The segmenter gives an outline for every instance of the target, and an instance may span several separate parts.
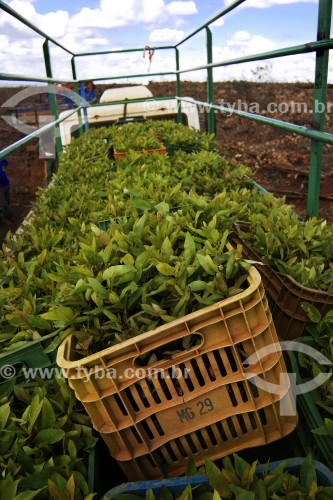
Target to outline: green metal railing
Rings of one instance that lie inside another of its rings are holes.
[[[0,73],[0,80],[12,81],[41,82],[48,83],[50,91],[50,105],[52,114],[55,119],[52,123],[36,131],[0,152],[0,159],[9,154],[19,147],[45,132],[48,128],[55,127],[56,149],[58,153],[62,150],[61,140],[58,128],[63,119],[59,119],[58,115],[56,98],[51,89],[54,83],[59,83],[58,79],[53,78],[49,44],[51,42],[71,55],[71,64],[72,80],[61,80],[60,83],[70,83],[74,85],[75,92],[79,93],[79,83],[91,81],[103,81],[160,76],[172,76],[176,83],[176,97],[179,103],[177,120],[181,121],[181,103],[189,99],[182,98],[181,87],[181,76],[187,73],[205,70],[207,75],[207,101],[203,102],[191,99],[191,101],[201,106],[207,110],[208,120],[207,119],[208,132],[215,133],[215,111],[231,114],[266,125],[306,137],[310,140],[310,152],[307,212],[308,217],[318,215],[320,192],[320,183],[324,144],[333,144],[333,135],[325,131],[325,122],[328,72],[329,52],[333,45],[333,41],[330,37],[332,6],[332,0],[319,0],[317,27],[317,40],[299,45],[266,52],[217,62],[213,62],[213,35],[210,28],[213,23],[238,7],[247,0],[238,0],[226,7],[213,17],[185,37],[178,44],[153,47],[157,51],[169,49],[174,50],[175,56],[175,71],[122,75],[81,79],[77,80],[76,62],[78,57],[137,52],[143,51],[145,47],[95,52],[74,53],[53,39],[2,1],[0,0],[0,8],[21,22],[44,38],[43,51],[45,65],[46,77]],[[312,117],[312,127],[305,127],[261,115],[214,104],[214,87],[213,72],[214,68],[301,54],[314,52],[316,56]],[[206,64],[184,69],[180,69],[180,62],[181,46],[193,37],[201,32],[205,32],[206,38]],[[82,101],[72,113],[78,113],[81,134],[83,131],[83,124],[81,112],[86,109],[86,104]],[[134,102],[140,102],[145,101],[138,99]]]

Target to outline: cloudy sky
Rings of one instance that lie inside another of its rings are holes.
[[[9,6],[75,53],[150,46],[174,45],[233,1],[230,0],[70,0],[4,0]],[[212,25],[214,62],[309,42],[316,40],[318,0],[247,0],[242,6]],[[1,72],[10,74],[45,75],[42,52],[43,38],[14,20],[0,9]],[[170,71],[175,69],[174,50],[162,50],[155,52],[151,64],[141,51],[130,54],[78,57],[77,62],[78,78],[119,76],[131,73]],[[300,56],[296,56],[264,62],[243,64],[238,68],[231,66],[214,70],[214,80],[238,79],[266,79],[278,81],[314,81],[314,58],[311,53]],[[180,66],[184,69],[205,63],[205,36],[202,32],[180,46]],[[55,78],[71,78],[70,56],[51,44],[53,74]],[[205,80],[205,71],[184,73],[183,79]],[[333,82],[333,65],[330,69],[330,81]],[[259,65],[266,68],[259,70]]]

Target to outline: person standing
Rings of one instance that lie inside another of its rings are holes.
[[[6,170],[8,163],[7,159],[2,159],[0,162],[0,199],[1,215],[4,220],[9,222],[13,220],[13,212],[11,208],[10,191],[10,181],[7,175]]]

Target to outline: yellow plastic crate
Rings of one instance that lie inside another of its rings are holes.
[[[269,444],[291,433],[295,428],[298,417],[288,416],[281,417],[279,413],[279,402],[258,410],[242,414],[240,413],[202,428],[193,432],[181,434],[156,450],[140,457],[118,462],[129,481],[140,481],[150,479],[159,479],[163,477],[174,477],[185,473],[189,458],[193,459],[197,466],[204,464],[206,457],[216,460],[235,452],[248,448]],[[283,399],[290,403],[288,393]]]
[[[296,427],[297,417],[279,417],[277,409],[282,399],[289,397],[289,387],[286,383],[277,394],[271,394],[258,388],[250,382],[248,373],[257,374],[266,381],[279,385],[280,374],[286,372],[281,352],[275,351],[254,365],[246,366],[245,360],[264,346],[278,342],[277,336],[260,275],[253,266],[249,273],[247,289],[241,293],[183,317],[117,345],[79,360],[73,349],[74,337],[68,337],[58,350],[57,362],[91,418],[95,429],[100,433],[107,444],[111,455],[117,460],[131,480],[138,480],[139,463],[151,460],[150,479],[176,473],[180,468],[185,469],[188,456],[196,456],[200,462],[207,456],[218,458],[237,450],[270,442],[285,436]],[[173,341],[186,338],[189,334],[197,342],[191,348],[173,354],[169,359],[157,361],[148,366],[141,366],[146,353],[150,355],[158,349],[167,351]],[[217,436],[210,441],[194,437],[199,433],[208,437],[210,432]],[[176,455],[163,453],[172,446]],[[187,438],[198,445],[191,447],[185,442]],[[184,441],[180,449],[174,444],[179,442]],[[224,442],[222,435],[228,436]],[[177,462],[176,469],[171,465]]]

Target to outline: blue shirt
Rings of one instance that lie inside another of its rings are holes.
[[[6,159],[0,161],[0,189],[8,187],[10,184],[9,177],[8,179],[7,175],[5,171],[5,167],[9,164],[8,163]]]

